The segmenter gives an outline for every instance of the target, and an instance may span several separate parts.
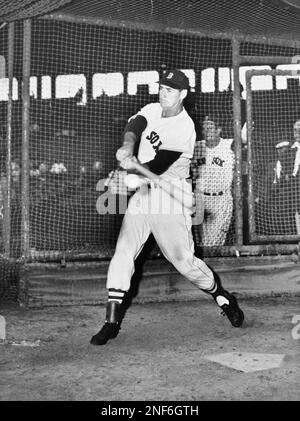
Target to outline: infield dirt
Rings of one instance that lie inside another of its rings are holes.
[[[41,309],[25,309],[10,304],[2,305],[0,313],[6,320],[6,339],[9,343],[0,345],[0,401],[118,401],[155,400],[162,401],[245,400],[250,401],[273,400],[300,400],[300,329],[295,322],[296,318],[300,324],[300,312],[299,297],[284,296],[240,299],[240,304],[247,316],[243,328],[233,328],[213,301],[206,300],[174,302],[134,304],[128,309],[119,336],[104,346],[96,347],[89,344],[90,338],[100,327],[105,315],[105,306],[81,306],[49,307]],[[206,360],[207,355],[226,352],[250,352],[276,354],[284,354],[284,359],[280,367],[247,373]],[[10,343],[23,341],[37,344],[37,346],[15,346]]]

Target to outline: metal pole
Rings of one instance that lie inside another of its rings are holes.
[[[235,158],[235,173],[234,194],[235,216],[236,247],[243,245],[243,208],[242,185],[242,150],[241,127],[241,96],[239,72],[239,55],[240,43],[238,39],[234,38],[232,40],[232,53],[233,75],[233,108],[234,130]]]
[[[246,76],[246,86],[247,98],[246,102],[247,110],[247,152],[248,184],[248,201],[247,199],[249,213],[248,217],[249,221],[249,238],[250,242],[256,240],[255,210],[255,201],[253,187],[253,153],[252,155],[253,143],[252,134],[253,128],[252,104],[251,75],[251,71],[247,71]]]
[[[23,74],[22,97],[23,104],[22,105],[22,181],[22,193],[21,195],[22,211],[21,246],[22,256],[26,258],[29,253],[29,208],[30,204],[29,197],[29,140],[30,133],[29,131],[30,121],[30,72],[31,50],[31,20],[25,20],[23,30]]]
[[[274,64],[272,65],[281,64],[293,64],[293,60],[298,56],[293,57],[281,56],[259,56],[253,55],[255,56],[240,56],[239,60],[239,64],[242,65],[253,65],[264,64],[269,65]],[[295,60],[294,64],[298,64],[297,60],[296,62]]]
[[[13,97],[13,78],[14,56],[14,49],[15,27],[15,23],[10,23],[8,29],[8,72],[9,86],[8,93],[7,116],[7,126],[6,149],[6,188],[4,206],[3,232],[4,240],[4,247],[5,257],[10,258],[11,250],[10,252],[11,234],[11,197],[12,179],[11,175],[12,147],[12,111],[13,103],[12,105]]]

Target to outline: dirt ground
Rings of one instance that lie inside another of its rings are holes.
[[[291,331],[297,332],[297,326],[292,322],[294,315],[300,315],[299,297],[282,296],[270,298],[250,298],[239,301],[247,317],[243,328],[232,328],[227,318],[221,316],[219,308],[207,298],[199,301],[133,304],[128,310],[118,337],[102,347],[96,347],[89,344],[90,337],[98,330],[105,314],[105,306],[54,307],[26,310],[10,304],[2,305],[0,313],[6,320],[7,343],[0,345],[0,401],[203,401],[263,401],[300,401],[300,342]],[[248,373],[223,366],[205,359],[208,355],[233,351],[286,354],[281,367]],[[22,340],[38,344],[36,347],[11,345]]]

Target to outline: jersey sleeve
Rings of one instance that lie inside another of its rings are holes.
[[[165,150],[159,150],[156,155],[154,159],[150,161],[145,163],[152,172],[158,175],[159,175],[165,172],[180,156],[180,152],[171,151]]]

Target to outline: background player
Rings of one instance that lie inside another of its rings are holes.
[[[244,316],[238,305],[235,297],[223,289],[219,279],[205,263],[194,255],[194,246],[191,230],[191,212],[176,203],[169,194],[161,189],[155,182],[151,181],[149,188],[144,185],[131,198],[121,228],[114,255],[109,266],[107,279],[108,299],[106,310],[106,318],[103,328],[90,340],[93,345],[102,345],[119,334],[121,318],[121,309],[125,294],[129,289],[135,260],[142,249],[151,232],[164,255],[176,268],[179,272],[199,288],[212,296],[235,327],[241,326]],[[195,126],[183,106],[183,100],[187,95],[189,87],[189,80],[180,70],[167,71],[159,83],[159,103],[151,103],[142,108],[138,113],[129,120],[124,132],[123,146],[117,150],[116,157],[122,167],[128,171],[134,170],[133,162],[137,160],[133,155],[136,141],[140,139],[138,151],[138,161],[155,174],[186,191],[191,191],[191,185],[187,182],[195,141]]]
[[[276,234],[299,234],[298,230],[298,215],[300,208],[300,185],[299,178],[300,174],[299,170],[300,160],[300,120],[296,120],[293,126],[293,140],[284,140],[276,144],[275,148],[277,155],[277,159],[273,169],[274,174],[269,207],[269,215],[271,216],[272,228]]]
[[[234,153],[232,150],[232,145],[233,139],[223,139],[221,136],[222,128],[218,116],[211,115],[204,118],[203,125],[203,140],[196,142],[191,168],[193,180],[196,186],[196,203],[200,202],[200,206],[204,206],[204,219],[200,229],[195,229],[195,234],[196,240],[204,246],[219,246],[224,245],[232,217],[233,208],[232,185],[234,165]],[[198,195],[202,195],[202,203],[197,197]]]

